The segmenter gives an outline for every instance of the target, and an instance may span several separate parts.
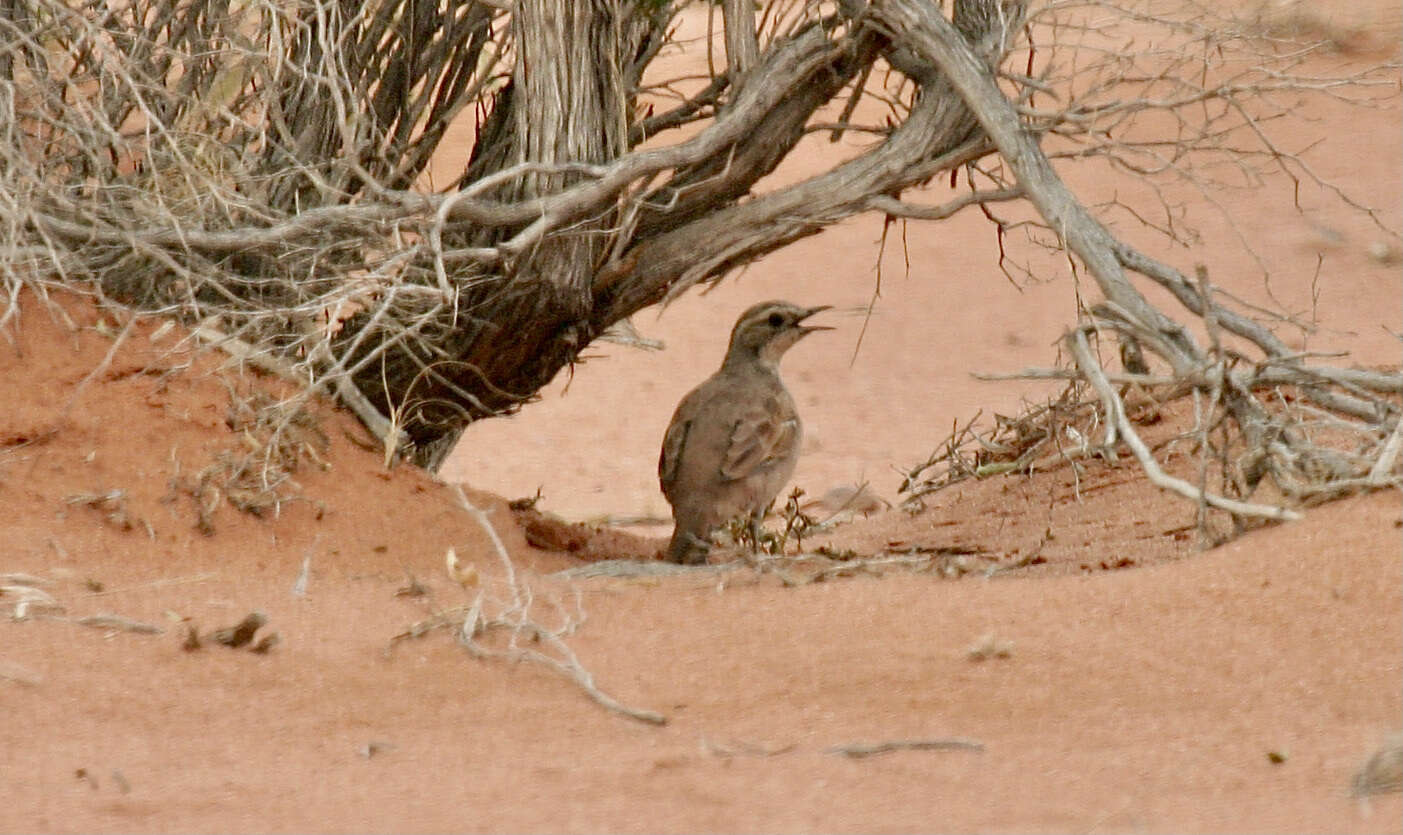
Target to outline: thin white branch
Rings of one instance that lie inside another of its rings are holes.
[[[484,596],[481,592],[467,611],[456,633],[459,643],[475,657],[533,661],[554,670],[575,683],[596,703],[608,710],[645,723],[663,725],[667,718],[656,712],[626,705],[598,688],[593,677],[561,635],[571,629],[570,625],[559,631],[543,627],[531,618],[532,591],[519,577],[508,551],[485,513],[470,501],[460,485],[451,486],[462,508],[474,517],[487,535],[504,570],[511,601],[499,615],[484,614]],[[477,636],[495,628],[507,629],[513,640],[506,651],[493,650],[477,641]],[[518,644],[516,638],[521,635],[553,650],[554,655]]]
[[[1367,481],[1381,486],[1397,480],[1393,471],[1400,453],[1403,449],[1403,419],[1396,421],[1394,428],[1383,447],[1382,451],[1367,477]]]
[[[1068,334],[1066,342],[1085,378],[1101,396],[1107,418],[1116,425],[1123,440],[1136,457],[1151,482],[1195,502],[1202,502],[1235,515],[1265,518],[1280,521],[1294,521],[1303,518],[1300,513],[1284,508],[1240,502],[1200,490],[1188,482],[1165,473],[1148,448],[1135,431],[1125,412],[1124,405],[1106,377],[1089,346],[1084,329],[1075,329]]]
[[[933,206],[916,205],[885,195],[876,195],[867,200],[868,207],[892,216],[924,220],[943,220],[972,205],[1017,200],[1026,196],[1024,190],[1019,186],[989,191],[975,191],[939,205]]]

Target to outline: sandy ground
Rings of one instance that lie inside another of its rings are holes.
[[[793,587],[743,571],[636,578],[563,579],[581,559],[532,547],[503,500],[543,491],[540,509],[574,519],[667,514],[654,477],[658,442],[676,400],[718,364],[734,314],[763,297],[834,305],[836,331],[807,340],[784,363],[810,432],[796,482],[812,494],[861,480],[893,499],[899,470],[924,458],[958,418],[1013,410],[1046,389],[973,381],[969,373],[1051,364],[1057,337],[1074,316],[1070,277],[1050,266],[1046,282],[1014,288],[995,268],[993,233],[975,217],[905,229],[910,272],[898,247],[879,255],[880,220],[861,217],[768,258],[706,295],[692,294],[636,325],[669,345],[655,354],[605,345],[518,417],[475,425],[443,474],[467,492],[403,467],[386,473],[347,416],[324,408],[305,437],[315,454],[264,518],[198,505],[200,473],[246,453],[235,404],[279,384],[187,350],[157,322],[127,320],[74,299],[21,299],[22,316],[0,345],[0,614],[0,705],[0,831],[616,830],[621,831],[1398,831],[1403,804],[1397,794],[1362,802],[1349,796],[1350,779],[1372,749],[1403,724],[1403,586],[1399,558],[1403,506],[1393,492],[1313,508],[1303,522],[1259,530],[1209,552],[1195,548],[1192,508],[1149,488],[1133,469],[1093,465],[1076,484],[1065,470],[965,484],[934,496],[924,514],[881,513],[838,530],[833,547],[948,554],[941,570],[846,577]],[[1369,245],[1395,240],[1308,190],[1309,222],[1289,208],[1290,190],[1281,184],[1219,195],[1234,230],[1204,206],[1201,246],[1164,252],[1177,263],[1207,262],[1219,284],[1261,301],[1265,262],[1274,294],[1293,310],[1307,310],[1314,288],[1321,327],[1302,347],[1351,349],[1360,363],[1397,363],[1403,276],[1368,256]],[[396,640],[414,624],[487,593],[485,613],[499,614],[512,589],[485,527],[479,509],[533,593],[530,614],[547,626],[579,620],[568,642],[604,693],[667,718],[661,727],[608,713],[562,676],[537,664],[472,658],[446,628]],[[1275,129],[1298,147],[1347,124],[1310,153],[1314,166],[1401,225],[1399,108],[1360,112],[1320,104]],[[281,640],[263,655],[213,644],[208,636],[258,609]],[[932,739],[969,741],[981,746],[846,756],[845,746]],[[815,140],[780,177],[801,176],[843,150]],[[618,554],[647,554],[667,529],[615,534]],[[1106,196],[1113,184],[1087,171],[1070,176],[1083,194]],[[461,587],[444,570],[448,547],[479,579]],[[112,614],[157,628],[149,634],[79,619]],[[881,298],[858,344],[881,262]],[[1037,548],[1040,564],[1015,567]]]

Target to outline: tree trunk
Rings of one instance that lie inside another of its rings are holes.
[[[607,246],[616,213],[608,211],[543,238],[505,270],[490,274],[455,276],[452,298],[435,298],[422,307],[420,332],[383,351],[354,374],[356,385],[414,441],[416,463],[435,470],[470,420],[516,410],[593,340],[591,280]],[[622,75],[648,28],[632,19],[624,0],[559,3],[554,0],[516,0],[512,22],[517,56],[509,87],[497,99],[497,109],[485,125],[470,168],[472,182],[505,168],[528,163],[538,166],[491,195],[503,203],[528,201],[562,192],[581,179],[568,165],[609,163],[627,151],[631,92],[625,88]],[[465,227],[446,235],[445,245],[491,246],[521,230]],[[346,364],[349,368],[397,334],[382,331],[379,340],[361,340]],[[362,313],[342,330],[349,342],[374,314]]]

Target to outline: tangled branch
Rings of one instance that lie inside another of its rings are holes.
[[[1221,304],[1200,267],[1197,284],[1113,237],[1057,177],[1032,128],[999,89],[993,73],[947,20],[919,5],[891,4],[880,14],[881,24],[907,41],[946,76],[976,112],[982,127],[1058,241],[1084,263],[1106,298],[1091,308],[1091,319],[1066,338],[1080,375],[1100,395],[1106,427],[1105,449],[1113,448],[1118,438],[1128,444],[1152,482],[1199,503],[1228,511],[1239,524],[1241,517],[1298,518],[1294,511],[1230,499],[1166,474],[1133,429],[1119,394],[1112,388],[1088,344],[1087,333],[1105,330],[1120,334],[1123,345],[1143,346],[1169,364],[1174,381],[1210,398],[1236,426],[1237,436],[1226,441],[1223,449],[1239,443],[1246,448],[1225,477],[1243,497],[1251,494],[1267,475],[1290,500],[1305,502],[1342,495],[1357,489],[1400,484],[1400,477],[1382,474],[1389,439],[1396,433],[1403,407],[1385,394],[1399,392],[1403,377],[1396,373],[1374,373],[1308,365],[1266,327]],[[1342,452],[1314,442],[1297,408],[1275,413],[1255,392],[1265,388],[1289,404],[1281,388],[1290,385],[1331,430],[1345,433],[1353,452]],[[1154,307],[1129,279],[1132,271],[1169,290],[1190,314],[1201,319],[1212,345],[1204,349],[1185,326]],[[1225,347],[1222,331],[1243,339],[1260,353],[1256,360]],[[1209,447],[1206,427],[1200,444],[1205,456]]]
[[[9,297],[0,325],[14,316],[18,288],[56,282],[186,321],[353,408],[387,448],[435,468],[469,421],[518,409],[587,346],[635,313],[853,215],[871,211],[932,222],[975,208],[1004,233],[1021,228],[1032,242],[1070,252],[1095,278],[1106,300],[1093,314],[1095,327],[1134,338],[1198,392],[1216,392],[1252,444],[1267,444],[1266,469],[1313,471],[1321,458],[1266,413],[1252,385],[1295,385],[1309,404],[1387,438],[1397,424],[1395,377],[1314,364],[1294,355],[1265,325],[1111,235],[1100,216],[1120,210],[1174,241],[1193,237],[1166,186],[1252,185],[1271,175],[1315,185],[1382,226],[1383,217],[1320,176],[1303,153],[1279,145],[1268,128],[1304,94],[1370,106],[1396,93],[1396,66],[1322,75],[1310,59],[1329,44],[1286,41],[1278,31],[1199,2],[1113,3],[1085,0],[956,0],[947,20],[933,4],[911,0],[786,0],[761,7],[726,1],[719,16],[664,0],[599,0],[560,7],[548,0],[448,3],[378,0],[355,8],[325,0],[161,0],[92,6],[65,0],[13,0],[0,6],[0,282]],[[1083,206],[1058,177],[1052,163],[1098,162],[1150,186],[1150,205]],[[870,138],[829,170],[777,188],[762,183],[808,133]],[[669,68],[679,19],[707,15],[705,77]],[[1255,347],[1220,374],[1190,324],[1207,323]],[[463,132],[473,153],[448,183],[429,182],[429,164],[452,129]],[[1184,309],[1172,315],[1148,302],[1136,282],[1164,286]],[[906,193],[946,180],[958,192],[927,205]]]

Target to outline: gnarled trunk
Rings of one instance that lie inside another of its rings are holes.
[[[450,276],[451,293],[422,300],[420,332],[388,348],[354,374],[355,384],[414,441],[416,463],[435,469],[470,420],[514,410],[546,384],[594,338],[592,280],[608,244],[616,212],[606,211],[545,237],[503,269]],[[623,77],[648,28],[623,0],[559,3],[552,0],[517,0],[511,22],[516,53],[509,87],[502,91],[474,152],[468,183],[515,166],[525,172],[488,193],[499,202],[523,202],[560,193],[582,179],[576,166],[604,164],[626,152],[632,95]],[[493,246],[521,231],[521,226],[477,228],[467,223],[444,234],[444,248]],[[361,340],[347,363],[348,368],[381,344],[361,337],[359,331],[375,317],[374,311],[357,315],[343,330],[346,341]],[[395,331],[382,331],[382,338],[395,339]]]
[[[880,33],[863,25],[856,15],[845,38],[816,23],[758,57],[751,52],[753,38],[730,34],[727,44],[758,86],[791,73],[786,93],[757,104],[767,91],[738,89],[719,117],[747,123],[734,139],[671,169],[666,179],[620,203],[596,205],[494,268],[448,276],[452,297],[421,296],[399,321],[418,319],[412,338],[389,330],[373,341],[360,333],[376,314],[365,313],[345,328],[346,341],[360,340],[344,365],[351,368],[371,352],[377,355],[354,372],[355,384],[410,437],[418,464],[435,469],[470,420],[515,409],[549,381],[607,326],[696,282],[822,229],[814,215],[828,222],[864,211],[872,193],[896,192],[950,166],[962,149],[983,148],[971,137],[975,122],[964,103],[934,80],[909,121],[894,131],[882,149],[794,189],[741,202],[760,178],[770,173],[798,142],[813,115],[877,60],[890,45]],[[487,194],[513,204],[561,193],[585,177],[561,166],[599,165],[628,152],[633,92],[624,86],[632,56],[647,44],[649,23],[604,0],[559,7],[544,0],[530,0],[515,7],[517,52],[512,79],[483,125],[463,187],[515,166],[524,173]],[[993,62],[1007,49],[1009,22],[998,0],[965,0],[956,11],[969,36]],[[467,225],[445,236],[444,246],[493,247],[523,235],[530,220],[511,225],[479,228]],[[729,7],[728,21],[754,19]],[[728,83],[736,86],[742,73],[729,73]]]

